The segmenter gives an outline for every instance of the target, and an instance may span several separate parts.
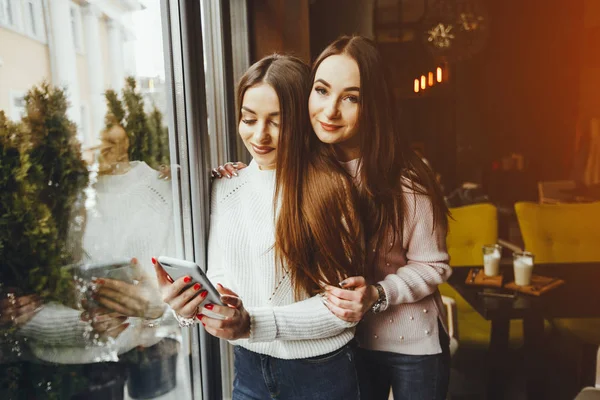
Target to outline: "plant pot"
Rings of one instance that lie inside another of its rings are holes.
[[[128,363],[128,373],[127,388],[130,397],[134,399],[151,399],[169,392],[175,388],[176,384],[177,373],[178,341],[171,339],[164,339],[153,347],[132,350],[137,353],[138,362]]]
[[[90,385],[85,391],[71,397],[71,400],[124,400],[124,394],[125,378],[119,377],[102,383]]]
[[[125,366],[119,363],[95,363],[93,364],[87,364],[83,366],[83,375],[88,381],[86,389],[69,398],[72,400],[124,400],[125,374]]]

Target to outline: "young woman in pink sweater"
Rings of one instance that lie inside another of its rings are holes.
[[[327,47],[315,61],[312,71],[313,85],[308,104],[311,123],[314,131],[321,141],[332,145],[340,162],[355,179],[362,197],[362,214],[369,244],[368,249],[367,276],[349,278],[340,283],[340,287],[326,286],[326,302],[332,313],[347,321],[361,321],[357,329],[357,337],[361,347],[357,360],[362,398],[375,400],[388,398],[391,385],[395,399],[445,399],[449,377],[450,359],[443,307],[438,287],[451,275],[445,243],[448,211],[433,173],[410,148],[406,137],[398,125],[397,114],[381,57],[373,42],[363,37],[340,37]]]

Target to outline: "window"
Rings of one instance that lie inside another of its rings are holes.
[[[41,0],[26,0],[21,2],[21,9],[20,9],[24,26],[25,33],[36,39],[45,40],[45,33]]]
[[[25,35],[15,39],[15,52],[24,51],[23,57],[3,57],[2,80],[20,83],[13,92],[0,84],[0,109],[21,126],[0,124],[0,135],[10,135],[11,141],[0,140],[0,146],[14,146],[8,157],[0,156],[0,181],[16,172],[23,178],[6,190],[14,190],[14,196],[2,196],[3,221],[0,236],[3,257],[0,277],[0,315],[6,316],[21,301],[11,302],[2,299],[36,297],[35,311],[18,321],[0,321],[0,398],[113,398],[115,392],[123,398],[210,399],[218,396],[203,396],[205,371],[200,375],[199,327],[181,329],[157,292],[156,276],[151,259],[162,255],[201,261],[204,238],[192,206],[191,196],[199,195],[207,205],[208,183],[192,194],[191,184],[210,178],[200,174],[190,179],[190,166],[203,165],[208,151],[195,153],[183,138],[200,136],[198,130],[188,129],[187,96],[203,84],[203,74],[197,74],[198,84],[176,93],[172,86],[158,82],[172,82],[174,71],[184,72],[181,53],[175,60],[176,51],[163,52],[162,40],[183,54],[182,33],[162,37],[163,32],[178,32],[179,10],[193,1],[93,1],[99,37],[107,15],[130,23],[129,27],[140,37],[150,38],[150,43],[134,44],[138,64],[145,65],[126,85],[128,103],[123,100],[123,92],[115,93],[106,113],[105,85],[98,85],[94,67],[84,62],[74,62],[63,54],[83,50],[81,9],[77,4],[49,9],[63,11],[59,26],[50,26],[56,40],[53,46],[19,46],[44,33],[43,4],[56,5],[59,0],[0,0],[2,21],[8,21],[8,11],[23,29],[8,27]],[[96,266],[95,277],[120,281],[129,288],[123,294],[139,311],[121,309],[119,318],[105,316],[111,323],[98,322],[101,304],[92,297],[95,285],[85,269]],[[150,122],[138,82],[145,76],[155,77],[153,94],[162,91],[165,108]],[[99,45],[84,49],[101,65],[125,62],[114,58]],[[172,180],[160,176],[160,165],[171,165]],[[92,156],[83,160],[75,139],[85,139],[80,149]],[[29,163],[21,163],[20,150],[29,156]],[[106,119],[113,129],[92,130],[92,126],[104,128]],[[75,46],[63,39],[72,33]],[[174,15],[160,12],[170,6]],[[33,94],[24,101],[25,90]],[[6,230],[5,216],[11,217]],[[9,232],[27,232],[22,236]],[[49,120],[53,130],[48,134]],[[191,354],[195,363],[191,369]]]
[[[12,7],[11,0],[0,0],[0,24],[1,24],[9,26],[13,26],[14,22],[14,13]]]
[[[83,42],[82,21],[81,12],[79,6],[71,3],[70,12],[70,20],[73,39],[75,48],[78,53],[83,53]]]
[[[10,118],[14,121],[19,121],[25,113],[25,93],[12,91],[10,97]]]

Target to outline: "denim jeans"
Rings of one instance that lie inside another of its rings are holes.
[[[445,400],[448,388],[450,369],[449,337],[439,323],[440,339],[442,353],[430,355],[409,355],[389,352],[361,349],[357,349],[357,368],[359,376],[361,395],[362,399],[377,400],[388,400],[390,387],[392,387],[394,400]]]
[[[357,374],[355,366],[355,344],[351,343],[331,353],[311,358],[291,360],[280,359],[256,353],[239,346],[235,346],[234,351],[235,357],[234,366],[235,376],[233,386],[233,400],[261,400],[270,399],[293,400],[356,400],[360,399]]]

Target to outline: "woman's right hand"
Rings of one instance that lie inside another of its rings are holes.
[[[229,162],[225,164],[211,170],[211,177],[220,179],[224,176],[230,179],[233,176],[238,176],[237,171],[247,167],[247,165],[241,162]]]
[[[157,261],[153,258],[153,263],[155,268],[162,297],[164,302],[168,304],[179,316],[186,318],[196,318],[200,306],[209,293],[205,290],[201,290],[203,285],[196,283],[189,288],[185,289],[191,282],[191,277],[186,276],[173,280]]]

